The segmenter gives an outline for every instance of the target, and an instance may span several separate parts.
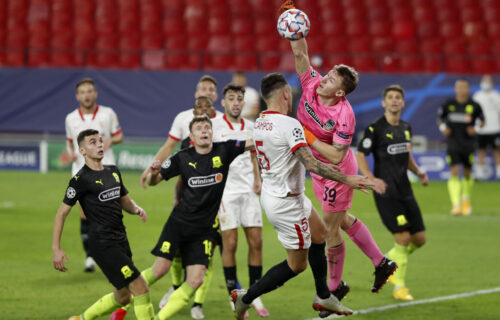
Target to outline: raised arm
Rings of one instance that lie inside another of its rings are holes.
[[[63,272],[68,269],[64,266],[64,261],[68,262],[65,252],[61,249],[60,245],[62,233],[64,226],[65,220],[70,211],[72,207],[62,202],[57,212],[55,217],[53,230],[52,241],[53,260],[53,264],[55,269]]]
[[[343,183],[349,186],[354,189],[373,189],[374,185],[370,180],[365,177],[354,175],[346,175],[342,173],[335,167],[331,165],[328,165],[316,159],[312,154],[308,147],[299,147],[295,152],[295,154],[298,158],[304,165],[308,171],[315,173],[325,178]]]
[[[327,159],[330,163],[335,164],[339,164],[343,160],[349,149],[349,145],[340,144],[334,141],[333,141],[332,145],[325,143],[321,141],[305,127],[303,127],[304,132],[307,143],[319,153],[323,157]]]
[[[145,180],[148,185],[153,186],[157,184],[162,181],[163,178],[160,172],[161,170],[161,162],[158,160],[154,160],[150,167],[148,167],[148,173]]]
[[[171,155],[178,142],[178,141],[169,137],[166,141],[165,143],[160,149],[155,156],[155,161],[157,160],[161,163]],[[141,175],[140,180],[141,185],[145,190],[146,186],[146,182],[147,176],[151,173],[150,168],[152,167],[147,167]]]
[[[295,58],[296,71],[298,75],[301,75],[308,71],[310,67],[308,52],[307,42],[306,42],[305,38],[293,41],[289,41]]]
[[[420,169],[411,153],[409,153],[409,156],[408,169],[419,177],[420,181],[423,186],[427,186],[429,184],[429,180],[427,174]]]
[[[135,201],[130,198],[128,194],[122,197],[121,196],[121,201],[122,209],[131,214],[140,216],[142,221],[144,222],[147,220],[147,216],[145,211],[135,203]]]

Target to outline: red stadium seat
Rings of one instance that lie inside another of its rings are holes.
[[[77,66],[79,65],[74,62],[74,56],[73,54],[68,52],[64,52],[52,51],[50,54],[50,65],[54,67],[68,67]]]
[[[31,67],[45,67],[49,65],[49,54],[47,50],[39,50],[33,49],[28,52],[28,66]]]
[[[400,59],[396,57],[391,55],[387,55],[381,58],[381,71],[384,72],[389,73],[400,72],[399,60]]]
[[[95,44],[95,38],[87,35],[80,35],[76,34],[73,40],[73,48],[78,49],[90,49],[94,48]]]
[[[358,71],[361,72],[373,72],[377,71],[377,65],[376,60],[374,57],[370,56],[355,56],[352,60],[353,67]]]
[[[468,59],[460,57],[446,57],[445,64],[445,70],[446,72],[455,73],[459,73],[464,74],[469,72],[470,65]]]
[[[230,29],[228,20],[227,19],[217,18],[211,18],[209,21],[208,26],[208,30],[211,35],[226,35],[230,33]]]
[[[394,21],[411,21],[413,18],[413,10],[409,7],[405,5],[401,6],[397,6],[393,7],[390,11],[391,19]]]
[[[252,36],[239,36],[234,39],[233,45],[233,49],[237,52],[247,52],[254,51],[255,49],[255,38]]]
[[[456,4],[458,8],[467,10],[468,9],[477,7],[479,3],[478,2],[480,1],[474,0],[457,0],[456,3]]]
[[[500,40],[496,40],[491,43],[490,49],[492,54],[496,56],[500,56]]]
[[[145,66],[149,66],[149,69],[161,69],[163,66],[168,69],[182,69],[183,67],[188,65],[188,55],[184,54],[174,53],[166,53],[164,59],[164,64],[161,63],[161,58],[156,55],[146,56],[144,53],[143,58],[143,63]]]
[[[338,10],[338,8],[332,7],[330,3],[324,7],[322,7],[320,14],[321,21],[325,22],[328,21],[329,23],[334,22],[339,20],[342,21],[344,19],[342,10]],[[328,24],[326,23],[322,26],[324,27]]]
[[[443,49],[443,53],[450,55],[462,55],[466,53],[466,47],[465,43],[461,38],[459,39],[453,39],[452,37],[452,39],[444,41]]]
[[[362,37],[364,38],[357,38],[351,39],[351,40],[348,45],[349,47],[349,51],[353,53],[369,53],[372,51],[372,47],[370,38],[366,37]]]
[[[162,26],[163,34],[167,36],[173,36],[181,34],[185,33],[184,32],[184,22],[181,17],[176,16],[178,17],[174,17],[167,19],[163,19],[162,24]]]
[[[442,71],[441,63],[441,59],[437,57],[424,57],[423,64],[423,71],[426,72],[433,73],[437,73]]]
[[[137,69],[141,67],[141,57],[139,53],[133,53],[122,52],[120,55],[119,67],[127,69]]]
[[[419,23],[417,23],[417,35],[421,38],[432,38],[436,36],[436,30],[438,30],[438,28],[437,24],[433,21],[423,21]]]
[[[277,36],[273,34],[265,37],[259,37],[255,39],[255,47],[256,51],[261,52],[271,52],[278,51],[279,49],[279,43],[284,40],[277,37]]]
[[[308,37],[307,39],[308,49],[309,53],[314,54],[323,52],[323,46],[325,42],[325,38],[323,37]]]
[[[271,32],[277,32],[276,29],[276,21],[265,17],[256,17],[253,23],[253,27],[255,35],[258,36],[263,35],[267,35]]]
[[[434,6],[439,9],[448,8],[454,8],[455,6],[455,0],[434,0]]]
[[[464,22],[475,22],[482,21],[482,19],[483,19],[481,10],[478,8],[465,8],[460,11],[461,20]]]
[[[367,12],[367,16],[368,20],[373,21],[382,20],[387,19],[387,15],[388,9],[384,6],[376,6],[374,7],[368,6],[366,7],[370,8]]]
[[[176,35],[178,36],[173,36],[166,38],[164,42],[164,46],[168,51],[173,50],[185,50],[186,48],[186,39],[187,38],[182,35]]]
[[[210,55],[205,55],[204,60],[204,64],[203,69],[208,70],[231,70],[233,67],[233,60],[234,58],[232,54],[212,54]]]
[[[422,72],[423,70],[423,61],[421,57],[413,56],[404,56],[402,57],[401,57],[399,62],[401,71],[406,73],[417,72]]]
[[[459,16],[458,12],[454,9],[446,8],[439,8],[441,9],[436,9],[437,21],[441,23],[446,22],[457,22],[457,17]]]
[[[260,62],[260,69],[266,71],[272,71],[277,70],[280,64],[280,55],[276,54],[261,54],[259,58]]]
[[[228,52],[232,50],[232,38],[229,36],[214,36],[209,39],[209,41],[207,47],[207,51],[220,53],[221,52]]]
[[[287,54],[282,56],[280,61],[279,70],[287,72],[294,72],[296,71],[295,66],[295,59],[293,55],[294,54]]]
[[[207,24],[206,20],[202,19],[192,19],[185,21],[184,26],[185,30],[184,30],[187,35],[190,36],[203,35],[201,34],[206,35],[207,31]]]
[[[396,21],[393,23],[393,27],[392,34],[394,38],[399,39],[410,39],[414,38],[415,30],[415,26],[413,22],[400,20],[401,21]]]
[[[329,37],[333,37],[344,36],[345,34],[345,22],[342,20],[333,20],[332,22],[326,23],[322,26],[322,30],[324,35]]]
[[[367,28],[366,24],[362,21],[360,21],[356,23],[351,23],[347,24],[346,29],[346,34],[351,37],[358,37],[363,36],[367,34]]]
[[[420,49],[421,53],[426,54],[440,54],[442,51],[442,43],[441,39],[437,38],[434,38],[430,39],[422,40],[420,47]]]
[[[393,51],[394,45],[394,39],[391,37],[375,37],[377,38],[372,38],[372,48],[374,52],[381,53],[388,53]]]
[[[457,38],[462,36],[462,26],[459,24],[455,22],[443,22],[445,23],[441,23],[439,32],[442,37],[446,39],[446,38],[450,39]]]
[[[389,35],[391,31],[391,25],[389,21],[385,20],[376,20],[370,22],[369,27],[370,35],[376,37],[376,36],[381,37]]]
[[[331,40],[332,41],[326,41],[324,49],[325,49],[325,53],[344,53],[348,52],[348,44],[349,42],[347,37],[336,37]],[[290,50],[289,46],[287,50]]]
[[[483,38],[487,37],[486,27],[483,21],[479,22],[468,22],[464,23],[463,28],[463,35],[468,38],[472,39]]]
[[[350,55],[340,54],[332,54],[330,55],[325,55],[323,58],[323,68],[326,72],[327,71],[334,67],[335,65],[344,64],[348,65],[352,65],[352,59]]]
[[[431,22],[435,21],[436,17],[435,16],[435,12],[434,8],[430,7],[423,6],[419,6],[415,8],[413,17],[417,23],[417,24],[425,21],[426,22]]]
[[[249,71],[253,71],[257,70],[257,56],[254,54],[237,54],[234,58],[234,66],[233,64],[234,69],[238,70]]]
[[[478,74],[489,74],[494,72],[491,72],[495,70],[495,62],[493,59],[485,58],[475,58],[471,59],[472,72]]]
[[[57,35],[53,35],[51,39],[51,47],[55,49],[71,49],[73,46],[73,42],[71,36],[71,34],[61,34]]]
[[[350,7],[345,8],[344,13],[344,19],[352,24],[355,24],[360,22],[364,22],[366,19],[365,11],[363,7],[358,7],[360,8],[348,6]]]
[[[248,35],[253,35],[253,26],[254,26],[253,22],[249,19],[233,19],[232,23],[231,24],[231,32],[232,34],[237,36]]]
[[[161,35],[157,33],[151,33],[149,34],[144,34],[141,38],[141,45],[142,49],[150,50],[153,49],[162,49],[163,39]]]
[[[396,52],[401,53],[409,54],[411,53],[416,54],[418,51],[418,45],[416,40],[414,39],[405,39],[407,40],[402,40],[397,42],[396,45]]]
[[[487,40],[483,39],[484,40],[478,39],[480,40],[471,41],[468,45],[468,52],[471,56],[480,55],[486,55],[490,54],[490,48],[491,42]]]
[[[120,37],[119,42],[119,49],[124,50],[139,50],[140,48],[139,36],[136,34],[134,35],[124,36]]]
[[[488,34],[490,39],[500,40],[500,22],[498,21],[496,22],[492,22],[488,24]]]
[[[24,50],[14,49],[8,49],[5,53],[5,60],[4,64],[5,66],[16,67],[20,67],[25,65],[25,61]]]
[[[210,40],[204,35],[201,35],[197,36],[192,36],[188,38],[187,47],[188,50],[201,51],[207,50],[206,49],[208,44],[208,40]]]
[[[489,23],[494,22],[492,23],[500,21],[500,7],[497,8],[485,8],[483,12],[484,12],[484,19]]]

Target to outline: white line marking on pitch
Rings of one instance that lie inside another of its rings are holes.
[[[493,293],[500,292],[500,287],[496,287],[496,288],[480,290],[440,297],[412,301],[388,305],[379,307],[375,307],[364,309],[354,311],[353,315],[361,314],[365,314],[376,311],[382,311],[402,307],[406,307],[416,305],[432,303],[442,301],[451,300],[473,296]],[[339,315],[333,315],[323,319],[334,319],[344,317]],[[313,318],[307,320],[322,320],[322,318]]]

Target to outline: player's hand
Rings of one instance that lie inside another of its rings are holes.
[[[448,126],[447,125],[443,132],[443,134],[446,138],[447,137],[451,135],[451,128]]]
[[[383,194],[386,192],[387,186],[386,182],[384,180],[377,178],[373,178],[374,186],[374,187],[372,190],[379,194]]]
[[[254,193],[258,195],[260,195],[261,194],[262,184],[260,177],[256,177],[254,180],[253,189]]]
[[[148,188],[147,187],[145,182],[147,177],[150,172],[150,168],[149,167],[144,170],[144,171],[141,175],[140,179],[140,183],[143,188],[144,189]]]
[[[281,6],[279,10],[280,15],[281,14],[286,11],[292,9],[296,9],[294,2],[291,0],[286,0]]]
[[[429,184],[429,180],[428,175],[424,172],[420,172],[417,174],[421,182],[421,183],[423,186],[427,186]]]
[[[467,134],[470,136],[475,136],[476,134],[476,132],[474,126],[467,126],[466,129]]]
[[[147,218],[147,215],[144,209],[139,206],[136,205],[136,209],[135,214],[139,215],[142,221],[142,222],[146,222]]]
[[[353,189],[358,189],[366,193],[369,193],[365,190],[372,190],[375,186],[375,182],[367,177],[358,175],[348,175],[346,179],[346,184],[350,186]]]
[[[156,175],[160,173],[161,169],[161,162],[158,160],[154,160],[150,167],[149,166],[149,171],[152,175]]]
[[[53,251],[53,264],[55,269],[61,271],[61,272],[65,272],[67,269],[64,264],[64,262],[68,262],[68,258],[67,258],[65,253],[62,249],[58,249]]]

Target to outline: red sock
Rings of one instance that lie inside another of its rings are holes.
[[[345,242],[342,242],[342,244],[335,247],[329,247],[327,251],[327,258],[329,274],[329,279],[328,286],[330,291],[334,291],[338,286],[342,278],[343,267],[345,258]]]
[[[382,253],[375,242],[370,232],[361,220],[357,219],[354,223],[346,232],[350,238],[363,252],[366,256],[370,258],[374,266],[377,267],[380,263],[384,257]]]

